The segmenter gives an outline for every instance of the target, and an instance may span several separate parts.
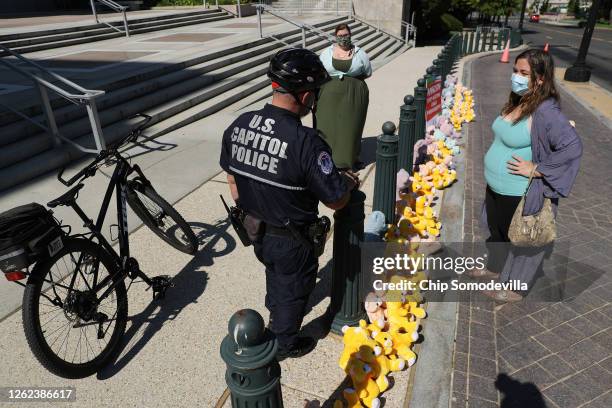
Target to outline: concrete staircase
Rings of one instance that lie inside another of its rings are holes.
[[[113,29],[104,24],[96,24],[59,28],[48,30],[25,32],[0,36],[0,44],[22,54],[41,50],[58,48],[78,44],[104,40],[124,36],[124,34]],[[138,34],[221,20],[234,17],[223,9],[212,9],[161,15],[161,16],[134,18],[128,18],[130,34]],[[123,20],[108,23],[123,30]],[[109,14],[104,14],[99,16],[103,20],[108,18]]]
[[[231,106],[239,109],[268,96],[270,91],[266,72],[270,56],[287,45],[301,46],[301,31],[297,29],[276,34],[277,39],[269,38],[258,39],[163,66],[152,66],[140,71],[100,79],[100,83],[88,84],[89,88],[106,90],[106,94],[96,100],[106,142],[113,143],[142,122],[143,118],[134,116],[139,113],[150,115],[151,119],[144,133],[145,137],[155,138]],[[0,190],[6,189],[63,166],[84,155],[67,143],[55,148],[50,136],[12,112],[0,112]],[[350,23],[355,43],[365,49],[373,63],[378,65],[407,50],[403,42],[360,22],[343,17],[336,17],[314,25],[330,34],[339,22]],[[60,133],[82,145],[93,148],[93,138],[85,110],[61,99],[56,99],[52,101]],[[306,47],[318,53],[330,43],[309,31]],[[38,99],[33,97],[31,105],[20,110],[37,121],[44,122]]]
[[[275,9],[287,13],[316,13],[321,12],[326,13],[335,12],[338,8],[340,15],[348,14],[350,4],[350,0],[274,0],[265,2]]]

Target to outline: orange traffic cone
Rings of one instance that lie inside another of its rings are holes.
[[[545,45],[543,51],[546,53],[550,52],[549,51],[549,43],[545,43]]]
[[[506,46],[502,54],[500,61],[502,63],[509,63],[509,53],[510,43],[510,39],[508,39],[506,45]]]

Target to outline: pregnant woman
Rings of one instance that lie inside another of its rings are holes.
[[[549,54],[539,50],[527,50],[516,57],[511,80],[512,88],[508,101],[492,125],[494,140],[484,158],[485,176],[487,184],[483,217],[488,225],[490,236],[487,240],[489,255],[487,268],[471,270],[468,274],[475,278],[499,278],[501,282],[517,280],[530,286],[544,257],[544,248],[517,249],[510,246],[508,232],[513,215],[523,195],[527,192],[523,215],[533,215],[541,210],[545,197],[551,198],[555,215],[559,198],[568,196],[577,174],[582,153],[582,144],[572,125],[560,110],[558,93],[555,87],[553,59]],[[521,300],[524,294],[508,290],[485,292],[487,296],[499,301],[510,302]],[[528,190],[528,179],[533,170],[534,177]]]

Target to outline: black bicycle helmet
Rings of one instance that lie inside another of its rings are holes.
[[[301,48],[288,48],[280,51],[271,59],[267,75],[272,81],[275,88],[280,87],[290,93],[297,93],[316,89],[320,88],[323,84],[331,79],[319,58],[315,53],[309,50]]]

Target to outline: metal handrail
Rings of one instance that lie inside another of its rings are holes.
[[[331,43],[334,43],[334,37],[324,31],[317,28],[311,25],[301,22],[297,22],[283,15],[277,11],[271,11],[274,9],[264,4],[255,4],[257,12],[258,20],[258,27],[260,35],[260,38],[264,38],[263,33],[261,18],[263,11],[276,17],[301,29],[302,31],[302,42],[303,48],[306,48],[306,30],[310,31],[316,35],[321,37]]]
[[[374,28],[383,33],[398,40],[403,42],[405,41],[404,39],[397,36],[379,28],[369,23],[363,19],[358,17],[355,15],[353,15],[352,18],[353,19],[372,28]]]
[[[38,89],[41,99],[42,108],[47,125],[47,127],[9,106],[1,104],[6,108],[51,134],[54,143],[57,147],[63,141],[71,144],[81,151],[87,153],[97,153],[106,147],[98,114],[95,98],[106,93],[101,90],[92,90],[84,88],[65,78],[24,57],[12,50],[0,44],[0,49],[16,58],[20,62],[34,68],[42,75],[46,75],[73,89],[67,90],[11,62],[4,57],[0,59],[0,63],[33,81]],[[59,133],[48,94],[48,89],[76,105],[84,105],[88,113],[96,146],[95,150],[84,147],[65,137]]]
[[[9,63],[9,62],[2,58],[0,58],[0,62],[12,69],[19,72],[40,83],[51,88],[59,94],[67,99],[89,99],[104,94],[106,91],[98,90],[91,90],[84,88],[77,84],[51,71],[37,63],[22,56],[4,45],[0,44],[0,48],[5,52],[10,54],[18,59],[22,62],[36,68],[40,71],[69,86],[78,91],[82,92],[82,94],[72,94],[41,78],[36,76],[25,70]]]
[[[119,28],[114,25],[108,23],[99,19],[96,11],[95,2],[99,3],[106,6],[112,10],[123,14],[123,18],[124,32],[127,38],[130,36],[129,32],[129,28],[126,14],[126,10],[128,10],[128,7],[123,6],[117,3],[112,0],[90,0],[91,9],[96,23],[102,23],[115,30],[121,33],[122,32]]]
[[[405,29],[405,44],[408,45],[410,39],[410,35],[412,32],[413,46],[414,48],[416,45],[416,39],[417,29],[415,25],[411,23],[409,23],[405,21],[401,21],[401,26],[406,28]]]

